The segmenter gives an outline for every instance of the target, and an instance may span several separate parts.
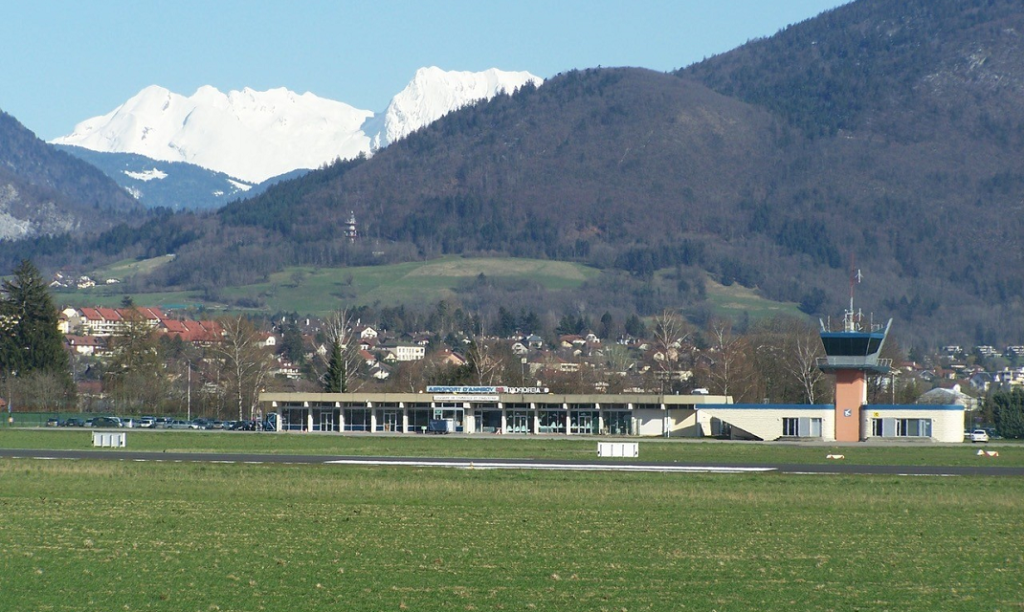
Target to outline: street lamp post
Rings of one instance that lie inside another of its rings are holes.
[[[13,390],[12,375],[16,376],[17,372],[11,370],[8,365],[7,381],[8,391],[7,403],[8,419],[8,426],[13,425],[13,416],[12,412],[13,406]]]
[[[186,391],[187,401],[187,420],[191,423],[191,361],[187,361],[187,387]]]

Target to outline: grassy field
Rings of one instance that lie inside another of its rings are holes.
[[[214,311],[229,309],[229,302],[247,301],[264,305],[258,309],[274,312],[291,311],[314,315],[324,314],[338,308],[378,302],[385,304],[422,304],[452,297],[457,286],[482,274],[493,279],[530,281],[550,291],[571,290],[600,275],[599,270],[578,264],[557,261],[508,258],[465,258],[451,256],[433,260],[380,266],[340,268],[291,267],[275,274],[265,283],[225,288],[220,295],[222,302],[205,301],[200,292],[178,291],[131,294],[139,305],[203,306]],[[755,291],[735,284],[727,287],[708,279],[706,283],[708,303],[717,316],[735,318],[745,314],[755,320],[782,314],[802,316],[795,304],[774,302],[758,296]],[[101,285],[85,290],[67,290],[54,293],[59,303],[74,306],[118,306],[126,292],[121,285]],[[151,271],[170,260],[170,255],[141,261],[125,260],[92,272],[96,279],[116,278],[123,279]]]
[[[342,455],[480,458],[527,458],[580,460],[596,458],[596,438],[490,436],[478,437],[447,437],[410,434],[397,436],[197,431],[147,430],[126,430],[128,450],[180,452],[215,452]],[[745,463],[826,463],[828,453],[842,453],[848,463],[864,465],[920,465],[965,466],[981,465],[1024,466],[1024,445],[1017,443],[989,444],[986,448],[999,450],[999,458],[977,457],[978,447],[970,444],[956,445],[911,444],[907,445],[873,444],[834,446],[816,444],[742,443],[654,438],[640,440],[640,460],[658,462],[732,464]],[[30,430],[0,428],[0,448],[63,449],[91,449],[91,430],[62,428]]]
[[[122,281],[140,274],[147,274],[175,259],[173,255],[164,255],[162,256],[142,260],[132,259],[125,259],[95,270],[92,274],[92,278],[98,282],[113,278]]]
[[[755,290],[736,284],[729,286],[724,286],[708,279],[706,283],[707,301],[713,312],[718,316],[733,319],[737,319],[745,314],[752,320],[763,319],[783,315],[805,318],[808,317],[798,309],[798,305],[794,303],[775,302],[758,296]]]
[[[381,266],[325,269],[296,267],[271,275],[270,282],[225,290],[224,296],[229,298],[254,297],[265,300],[270,310],[321,314],[340,307],[379,302],[386,304],[414,304],[430,303],[453,296],[453,290],[461,283],[483,274],[489,278],[522,280],[536,283],[548,290],[571,289],[600,274],[597,270],[576,264],[555,261],[505,258],[497,259],[446,257],[434,260]]]
[[[1024,480],[1007,478],[912,478],[515,472],[296,466],[0,460],[0,610],[90,610],[583,610],[606,611],[671,610],[1012,610],[1023,606],[1024,523],[1019,519]]]
[[[224,300],[233,302],[244,299],[265,304],[261,309],[273,312],[288,311],[317,315],[342,307],[379,302],[386,304],[414,304],[431,303],[453,295],[453,288],[482,274],[490,278],[529,281],[549,290],[573,289],[600,274],[598,270],[577,264],[556,261],[507,258],[463,258],[452,256],[428,261],[379,266],[340,268],[291,267],[275,274],[265,283],[225,288],[220,294]],[[59,303],[75,306],[114,306],[119,305],[126,289],[118,285],[102,285],[85,290],[55,292]],[[226,309],[225,303],[205,302],[199,292],[132,293],[136,304],[147,306],[203,304],[214,311]],[[162,258],[137,262],[127,260],[96,271],[96,278],[123,278],[152,269],[166,262]]]

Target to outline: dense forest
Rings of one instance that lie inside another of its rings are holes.
[[[624,68],[578,70],[457,111],[366,159],[340,161],[209,215],[168,215],[135,230],[119,229],[89,240],[40,239],[17,250],[43,263],[176,253],[178,258],[145,281],[152,285],[207,289],[259,281],[287,265],[343,266],[388,263],[448,254],[531,257],[580,261],[604,270],[603,280],[585,287],[591,305],[605,293],[618,307],[653,313],[668,305],[702,313],[702,279],[753,287],[769,298],[797,302],[808,315],[838,314],[846,300],[848,268],[854,260],[871,281],[858,290],[862,304],[883,316],[897,316],[900,330],[921,342],[1024,342],[1023,219],[1017,213],[1024,194],[1024,41],[1024,13],[1010,0],[860,0],[672,74]],[[343,233],[351,211],[359,218],[361,238],[352,244]],[[12,261],[16,251],[0,244],[0,265]]]

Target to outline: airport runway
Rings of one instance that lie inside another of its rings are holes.
[[[817,475],[840,474],[863,474],[917,476],[1024,476],[1024,467],[966,466],[961,467],[856,465],[838,461],[826,464],[698,464],[643,462],[628,460],[580,461],[558,460],[504,459],[478,459],[307,455],[216,453],[186,453],[146,452],[123,450],[54,450],[0,449],[0,457],[60,460],[115,460],[130,461],[231,463],[246,464],[290,464],[451,468],[460,469],[519,469],[577,471],[606,471],[692,473],[772,473]]]

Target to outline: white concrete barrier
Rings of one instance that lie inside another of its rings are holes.
[[[638,443],[634,442],[598,442],[598,457],[638,457]]]
[[[93,447],[105,447],[122,448],[126,447],[126,433],[104,432],[93,432]]]

